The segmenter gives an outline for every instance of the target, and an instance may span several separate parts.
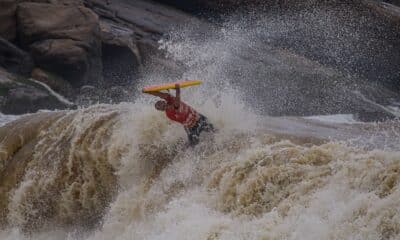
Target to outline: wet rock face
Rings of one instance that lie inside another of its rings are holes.
[[[103,88],[114,85],[129,85],[133,83],[141,64],[141,58],[134,35],[134,31],[110,20],[105,19],[101,19],[100,22],[101,31],[102,51],[103,76],[104,80]]]
[[[44,105],[44,102],[48,94],[42,90],[37,89],[32,86],[26,85],[28,86],[23,86],[16,88],[9,89],[7,99],[3,103],[4,105],[2,111],[7,114],[7,113],[18,114],[29,112],[32,108],[41,107],[37,105]]]
[[[47,89],[31,80],[22,77],[18,77],[14,75],[8,73],[3,69],[0,68],[0,112],[7,114],[21,114],[35,112],[41,109],[64,109],[68,107],[67,105],[59,100],[48,91]]]
[[[36,3],[30,3],[26,2],[18,5],[17,15],[18,25],[18,32],[20,40],[24,48],[29,49],[36,64],[40,67],[46,70],[57,73],[77,86],[95,81],[98,82],[101,78],[101,52],[100,31],[97,16],[89,9],[82,6],[69,6],[58,4]]]
[[[4,39],[0,37],[0,66],[3,67],[9,71],[13,73],[22,74],[22,75],[26,75],[30,73],[33,66],[33,63],[31,58],[30,55],[13,44]]]
[[[200,27],[207,27],[206,23],[202,23],[196,18],[191,15],[174,8],[156,2],[152,2],[141,0],[132,1],[116,0],[112,1],[104,0],[85,0],[85,5],[96,13],[100,18],[102,42],[108,45],[114,45],[129,48],[135,56],[140,65],[146,57],[157,55],[152,52],[145,52],[141,51],[140,46],[147,45],[154,49],[158,49],[159,45],[158,40],[167,34],[171,29],[176,29],[185,24],[196,23]]]
[[[133,83],[137,72],[138,62],[134,60],[136,60],[135,56],[129,49],[129,48],[112,45],[103,44],[102,53],[103,51],[103,76],[105,80],[105,86],[120,85],[129,85]]]
[[[74,95],[74,90],[72,86],[66,81],[58,76],[45,71],[39,68],[34,68],[31,73],[31,77],[37,81],[44,83],[56,92],[69,99],[73,99],[75,94]]]

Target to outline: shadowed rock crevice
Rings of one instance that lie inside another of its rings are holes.
[[[102,58],[103,70],[104,86],[123,85],[129,85],[134,83],[136,72],[137,74],[139,64],[137,61],[136,56],[132,53],[130,49],[126,47],[108,44],[102,44]]]
[[[6,69],[12,73],[21,74],[26,76],[29,75],[33,67],[33,61],[28,53],[20,49],[16,46],[10,42],[0,37],[0,66]]]

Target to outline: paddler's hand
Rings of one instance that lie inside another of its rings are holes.
[[[180,102],[180,86],[177,82],[175,85],[176,95],[175,100],[175,104],[174,104],[176,108],[179,108]]]

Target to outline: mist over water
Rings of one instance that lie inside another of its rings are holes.
[[[354,113],[356,101],[350,93],[354,90],[363,90],[369,83],[316,62],[286,48],[282,38],[290,39],[299,23],[308,28],[308,22],[298,22],[296,16],[258,16],[257,19],[234,18],[221,28],[209,29],[204,33],[194,25],[175,31],[160,43],[170,59],[181,64],[173,71],[155,67],[148,69],[137,86],[138,91],[146,84],[174,81],[177,76],[182,79],[201,79],[205,82],[197,87],[182,89],[183,99],[209,118],[219,131],[214,136],[204,135],[198,147],[187,147],[186,134],[182,127],[171,122],[153,108],[154,98],[141,95],[132,102],[113,105],[97,105],[72,111],[42,113],[21,118],[1,129],[0,171],[7,172],[0,180],[0,221],[4,227],[0,230],[0,239],[66,239],[71,240],[118,239],[204,239],[208,240],[227,239],[400,239],[400,141],[399,122],[338,124],[294,117],[270,117],[265,115],[304,115],[339,112]],[[329,36],[339,24],[336,18],[318,12],[304,18],[327,30],[324,34],[333,43],[345,46],[353,40],[343,35]],[[332,55],[339,54],[327,46]],[[318,23],[311,19],[321,19]]]
[[[389,62],[397,62],[396,58],[400,53],[398,48],[392,41],[394,33],[382,33],[384,26],[367,14],[360,13],[344,4],[343,6],[312,8],[306,11],[294,11],[261,13],[257,12],[251,14],[230,16],[218,27],[205,29],[202,25],[190,24],[185,28],[176,30],[169,35],[167,40],[161,40],[162,48],[166,50],[170,59],[181,63],[181,73],[178,77],[193,79],[207,79],[207,84],[212,85],[208,89],[219,89],[223,86],[238,89],[245,103],[251,108],[261,114],[274,115],[312,115],[367,112],[378,111],[355,93],[361,93],[374,102],[385,105],[390,105],[393,98],[398,98],[398,94],[390,90],[385,83],[391,79],[397,79],[398,69],[385,66]],[[152,68],[149,73],[160,72]]]

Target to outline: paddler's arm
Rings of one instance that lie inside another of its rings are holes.
[[[180,88],[179,84],[175,84],[176,95],[174,105],[175,108],[179,108],[180,104]]]
[[[148,94],[159,97],[166,100],[170,95],[171,94],[160,92],[147,92]]]

